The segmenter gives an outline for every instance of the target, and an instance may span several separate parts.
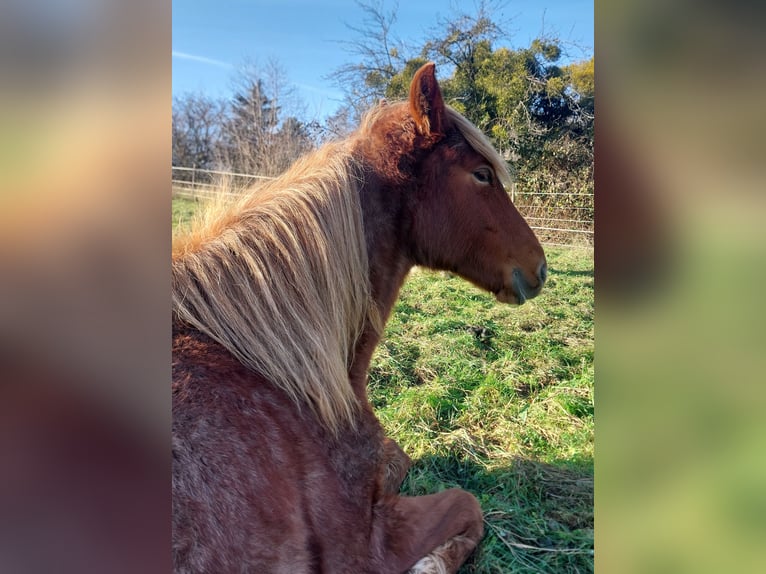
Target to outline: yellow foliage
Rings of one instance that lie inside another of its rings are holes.
[[[565,69],[569,76],[572,87],[582,96],[593,96],[595,91],[594,68],[594,59],[592,56],[589,60],[573,63],[566,67]]]

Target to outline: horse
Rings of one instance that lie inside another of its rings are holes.
[[[379,104],[366,114],[357,130],[344,140],[329,143],[296,162],[284,175],[236,201],[216,207],[187,235],[174,239],[172,261],[173,326],[172,401],[172,536],[174,572],[347,573],[456,572],[483,537],[483,514],[475,496],[458,488],[412,498],[398,494],[411,460],[393,440],[387,438],[366,396],[367,370],[406,275],[415,265],[449,271],[494,294],[499,302],[519,305],[539,294],[548,270],[541,245],[506,193],[511,179],[505,162],[477,127],[444,102],[432,62],[415,72],[406,101]]]

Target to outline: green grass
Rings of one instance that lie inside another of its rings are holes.
[[[198,201],[194,199],[190,199],[179,197],[174,197],[172,200],[172,228],[174,232],[179,231],[187,227],[191,221],[194,214],[200,205]]]
[[[459,572],[593,572],[593,380],[593,275],[592,250],[547,249],[551,277],[542,295],[521,307],[508,307],[459,278],[415,269],[404,286],[382,341],[374,356],[370,376],[370,398],[386,430],[415,461],[401,490],[406,494],[425,494],[457,486],[476,494],[485,513],[485,537],[477,553]]]
[[[593,572],[594,298],[592,249],[548,248],[549,278],[542,295],[518,308],[497,303],[494,298],[457,277],[417,269],[407,278],[370,370],[369,396],[389,436],[397,441],[414,460],[401,492],[411,495],[433,493],[456,485],[477,495],[485,514],[485,539],[460,573]],[[179,212],[195,207],[179,202]]]

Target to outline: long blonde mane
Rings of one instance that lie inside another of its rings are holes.
[[[381,330],[380,319],[370,295],[368,264],[359,193],[363,178],[362,169],[352,155],[352,145],[370,129],[381,110],[377,107],[364,119],[359,130],[349,141],[329,144],[299,161],[282,176],[236,202],[221,202],[206,211],[203,219],[188,234],[174,239],[172,269],[173,319],[191,326],[220,343],[243,364],[265,376],[291,396],[298,406],[307,404],[334,433],[353,423],[359,406],[347,377],[357,340],[367,320],[372,327]],[[486,157],[506,187],[511,181],[506,165],[482,133],[454,109],[447,107],[448,117],[476,151]]]
[[[173,318],[194,327],[220,343],[246,366],[264,375],[290,395],[298,405],[308,404],[332,430],[337,431],[346,422],[353,424],[357,403],[347,376],[355,345],[371,308],[367,259],[359,195],[360,175],[346,145],[332,144],[297,162],[286,174],[231,206],[223,203],[205,214],[205,221],[189,234],[173,242]]]

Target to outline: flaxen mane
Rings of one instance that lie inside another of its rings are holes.
[[[244,364],[279,385],[299,405],[309,405],[333,432],[352,424],[358,406],[347,376],[356,341],[367,319],[379,326],[376,307],[370,296],[369,277],[359,191],[363,183],[362,169],[351,154],[351,140],[327,145],[299,161],[282,176],[234,203],[219,202],[191,232],[174,240],[172,270],[173,321],[189,325],[216,340]],[[447,106],[447,117],[474,149],[487,159],[506,188],[511,182],[504,162],[479,130],[453,109]],[[366,117],[355,137],[362,139],[382,111],[378,107]]]
[[[358,189],[360,182],[358,169],[345,146],[335,143],[299,161],[283,176],[233,205],[218,207],[197,230],[175,242],[173,252],[173,319],[191,325],[220,343],[247,366],[263,374],[288,393],[299,405],[308,403],[330,428],[337,431],[343,423],[353,421],[357,404],[347,378],[355,343],[371,307],[368,280],[368,267]]]

